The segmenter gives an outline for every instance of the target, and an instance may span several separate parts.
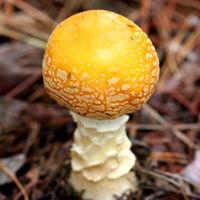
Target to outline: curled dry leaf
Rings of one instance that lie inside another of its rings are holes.
[[[187,166],[186,167],[182,172],[182,175],[188,178],[192,181],[196,183],[198,185],[200,185],[200,150],[196,151],[194,159],[192,163]]]

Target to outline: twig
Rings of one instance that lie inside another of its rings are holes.
[[[0,27],[0,35],[1,35],[12,38],[18,40],[23,41],[25,43],[31,44],[31,45],[44,49],[46,45],[46,42],[35,38],[33,37],[28,36],[24,34],[14,31],[4,27]]]
[[[179,188],[180,186],[180,185],[177,181],[172,179],[173,178],[166,177],[165,175],[157,173],[156,172],[144,169],[141,167],[137,168],[139,167],[135,168],[132,169],[137,172],[138,170],[138,172],[150,175],[154,177],[156,177],[166,181],[169,183],[170,183]]]
[[[186,177],[180,175],[176,173],[164,172],[163,172],[159,170],[155,170],[155,172],[156,172],[163,175],[170,177],[175,179],[180,180],[187,182],[197,188],[200,189],[200,186],[196,184],[192,181]]]
[[[28,3],[24,1],[20,0],[14,1],[16,0],[6,0],[17,7],[21,9],[29,15],[33,17],[33,18],[42,22],[46,25],[52,28],[53,28],[54,24],[55,26],[55,21],[52,19],[47,15],[43,12],[34,7]]]
[[[36,21],[29,16],[28,16],[24,13],[15,13],[14,16],[6,16],[5,13],[4,13],[0,11],[0,19],[1,19],[0,23],[2,27],[11,28],[11,29],[19,32],[23,32],[30,36],[33,36],[34,38],[38,38],[42,40],[47,41],[48,37],[49,37],[49,33],[51,30],[52,29],[47,29],[42,24],[37,21]]]
[[[16,87],[10,91],[5,95],[5,98],[10,99],[17,95],[18,94],[31,85],[41,77],[41,73],[39,73],[32,75],[33,76],[27,78],[26,80],[21,83]]]
[[[164,126],[159,124],[135,124],[128,122],[127,125],[128,129],[129,128],[140,130],[156,130],[163,131],[168,129]],[[200,130],[200,124],[198,123],[192,123],[190,124],[175,124],[174,126],[179,130]]]
[[[155,161],[170,162],[174,162],[186,165],[188,162],[186,156],[182,154],[177,153],[165,152],[152,152],[151,155],[151,159]]]
[[[146,188],[153,190],[160,191],[162,191],[166,193],[173,193],[177,195],[181,195],[180,192],[179,192],[175,190],[169,189],[164,186],[164,187],[159,186],[155,184],[150,184],[146,182],[142,182],[144,183],[140,183],[140,186],[145,189]],[[196,194],[187,194],[188,197],[193,198],[196,200],[198,200],[196,199],[200,200],[200,195]],[[169,199],[168,197],[167,199]]]
[[[23,152],[25,155],[29,152],[30,148],[33,144],[39,132],[40,128],[40,124],[35,121],[31,121],[33,122],[30,122],[30,126],[31,130],[29,135],[28,136],[28,137],[24,146]]]
[[[147,113],[152,117],[159,122],[165,127],[169,130],[178,138],[183,142],[189,146],[189,147],[194,149],[198,149],[199,147],[196,145],[189,139],[180,131],[175,127],[171,124],[167,122],[164,118],[160,116],[158,112],[155,111],[152,107],[147,104],[146,103],[143,107],[143,108],[145,111]]]
[[[177,58],[178,63],[182,62],[182,61],[189,52],[191,52],[191,51],[200,41],[200,25],[198,25],[194,31],[186,41],[182,44],[182,48],[181,49],[177,54],[176,56]]]
[[[23,195],[25,200],[28,200],[29,199],[27,194],[23,186],[18,179],[9,169],[4,166],[2,162],[0,162],[0,170],[1,170],[11,178],[11,179],[17,186]]]

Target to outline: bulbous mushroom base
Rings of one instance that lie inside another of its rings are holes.
[[[117,196],[118,197],[121,197],[124,193],[124,195],[128,195],[130,192],[134,192],[137,190],[137,186],[136,182],[137,182],[135,175],[132,171],[127,174],[115,179],[111,179],[105,178],[102,180],[96,182],[87,180],[87,179],[83,177],[81,173],[72,171],[70,178],[70,182],[73,186],[75,191],[79,192],[79,193],[83,192],[82,197],[83,199],[102,200],[115,200]]]
[[[112,200],[116,198],[113,196],[119,196],[128,191],[134,192],[136,189],[136,179],[133,172],[129,172],[134,165],[136,160],[135,155],[130,151],[131,143],[127,136],[125,129],[125,124],[128,120],[129,116],[125,115],[112,120],[100,120],[83,117],[74,113],[72,113],[75,122],[77,122],[77,128],[74,135],[74,143],[71,150],[72,163],[71,184],[78,193],[84,190],[83,197],[85,199],[102,200]]]

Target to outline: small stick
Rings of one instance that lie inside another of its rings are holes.
[[[5,95],[5,98],[10,99],[11,99],[27,88],[34,83],[41,77],[41,73],[36,73],[38,74],[35,74],[29,77],[24,81],[21,83],[16,87],[10,91]]]
[[[130,129],[130,128],[140,130],[155,130],[162,131],[167,130],[167,128],[161,124],[133,124],[130,122],[128,122],[126,126]],[[181,131],[188,130],[200,130],[200,124],[198,123],[192,123],[188,124],[174,124],[175,128]]]
[[[166,121],[163,117],[150,106],[147,104],[146,103],[143,107],[143,108],[145,111],[147,113],[152,117],[159,122],[168,129],[177,137],[183,142],[189,146],[189,147],[194,149],[198,149],[199,147],[196,145],[189,139],[180,131],[174,126]]]
[[[34,19],[39,21],[52,28],[55,24],[55,21],[50,17],[40,10],[36,8],[30,4],[24,1],[20,0],[17,1],[13,0],[6,0],[10,3],[14,5],[22,10],[30,16],[34,18]]]
[[[23,42],[34,46],[39,48],[44,49],[46,45],[46,42],[42,40],[32,37],[29,36],[22,33],[17,32],[4,27],[1,27],[0,25],[0,35],[1,35],[12,38],[13,39],[23,41]]]
[[[10,176],[9,177],[17,186],[23,195],[25,200],[29,200],[28,196],[23,186],[15,175],[7,168],[6,169],[6,165],[5,167],[1,161],[0,163],[0,170],[1,170],[6,174],[8,175],[6,176]]]

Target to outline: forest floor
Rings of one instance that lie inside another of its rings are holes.
[[[0,0],[0,200],[16,200],[26,198],[34,200],[63,199],[68,200],[81,199],[81,195],[74,192],[69,183],[70,165],[70,150],[73,140],[73,133],[76,126],[71,117],[68,110],[56,104],[46,93],[44,89],[41,71],[44,51],[48,37],[56,25],[69,16],[78,12],[90,9],[102,9],[111,10],[128,17],[141,27],[148,35],[154,44],[159,56],[161,73],[156,91],[146,105],[140,110],[130,115],[130,119],[127,125],[127,132],[132,142],[132,149],[138,160],[133,170],[136,174],[138,179],[138,192],[118,199],[137,200],[193,200],[200,199],[200,55],[200,0],[194,0],[102,0],[74,0],[70,1],[58,0],[43,0],[39,1],[31,0]]]

